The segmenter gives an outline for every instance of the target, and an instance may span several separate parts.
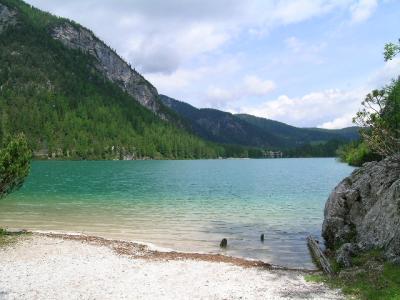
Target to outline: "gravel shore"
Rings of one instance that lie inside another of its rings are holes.
[[[62,235],[52,235],[35,234],[30,236],[22,237],[16,243],[0,248],[0,299],[344,299],[339,291],[330,289],[321,284],[305,282],[304,278],[305,272],[292,270],[279,270],[251,263],[247,265],[243,260],[227,259],[216,256],[170,255],[160,254],[150,250],[145,246],[132,243],[109,241],[100,238],[96,239],[79,238]]]

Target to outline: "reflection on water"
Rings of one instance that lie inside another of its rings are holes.
[[[324,204],[331,190],[340,180],[351,172],[351,168],[332,159],[277,159],[273,160],[213,160],[179,161],[38,161],[33,163],[31,174],[23,188],[0,202],[0,226],[47,230],[73,231],[109,237],[154,243],[159,246],[185,251],[206,252],[220,252],[219,243],[222,238],[228,238],[228,248],[223,250],[225,254],[259,259],[276,264],[297,267],[313,267],[304,238],[309,234],[320,235]],[[259,240],[261,232],[266,235],[263,243]]]

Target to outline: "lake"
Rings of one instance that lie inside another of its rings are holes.
[[[0,201],[0,227],[25,228],[36,230],[50,230],[80,232],[106,237],[151,243],[157,246],[181,251],[223,253],[229,255],[258,259],[283,266],[313,268],[305,240],[309,233],[320,237],[324,205],[331,191],[341,179],[350,174],[353,168],[338,162],[333,158],[312,158],[306,159],[212,160],[177,161],[36,161],[32,163],[31,174],[21,189]],[[220,250],[219,244],[222,238],[228,238],[228,249]],[[261,232],[265,234],[264,242],[259,241]]]

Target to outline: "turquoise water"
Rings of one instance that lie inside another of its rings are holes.
[[[351,167],[337,162],[332,158],[324,159],[221,160],[167,161],[33,161],[31,173],[22,189],[0,201],[0,227],[13,227],[43,230],[54,230],[80,232],[108,237],[146,242],[162,247],[184,251],[205,252],[221,252],[230,255],[259,259],[276,264],[294,267],[313,267],[304,239],[309,234],[320,235],[324,204],[330,192],[338,182],[352,171]],[[228,238],[228,247],[225,251],[218,248],[221,238]],[[260,233],[266,234],[264,244],[259,239]]]

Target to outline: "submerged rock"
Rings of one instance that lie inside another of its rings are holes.
[[[398,158],[391,157],[379,162],[366,163],[341,182],[332,192],[326,204],[322,232],[327,248],[334,250],[341,246],[341,250],[337,253],[341,262],[347,264],[346,256],[349,252],[349,246],[342,245],[348,243],[357,244],[361,251],[373,249],[382,249],[386,258],[392,261],[399,261],[400,255],[400,166]]]
[[[222,248],[226,248],[227,246],[227,239],[225,238],[223,238],[220,243],[220,247]]]

